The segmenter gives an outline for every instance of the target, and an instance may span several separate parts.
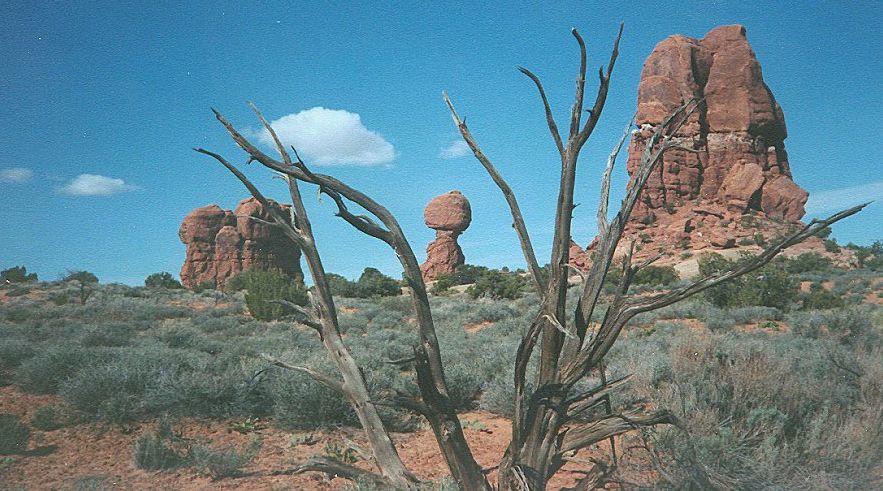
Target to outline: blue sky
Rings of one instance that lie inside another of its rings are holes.
[[[68,269],[89,269],[102,280],[138,284],[151,272],[180,270],[185,248],[176,235],[181,219],[190,209],[214,202],[231,209],[247,192],[220,166],[190,149],[198,145],[221,152],[237,163],[244,160],[208,110],[214,105],[243,129],[258,127],[245,102],[254,101],[269,119],[286,121],[294,139],[301,138],[316,169],[334,175],[374,196],[397,214],[421,259],[433,233],[422,224],[422,208],[432,196],[458,188],[473,202],[473,224],[460,241],[469,262],[494,267],[523,264],[502,197],[473,157],[459,157],[456,132],[440,96],[446,89],[485,150],[517,191],[542,262],[550,248],[558,163],[533,86],[514,66],[528,66],[542,78],[558,117],[566,118],[572,98],[577,51],[568,29],[578,27],[588,43],[590,67],[605,63],[619,21],[625,21],[625,32],[604,117],[583,154],[578,181],[574,236],[583,245],[592,239],[599,178],[606,155],[633,113],[641,65],[656,43],[674,32],[699,38],[716,25],[742,23],[764,70],[765,78],[784,110],[790,135],[786,142],[796,182],[811,192],[810,211],[822,215],[861,199],[883,199],[883,89],[883,36],[879,27],[883,6],[880,2],[731,2],[625,3],[614,9],[601,2],[550,2],[476,7],[476,2],[426,5],[399,3],[158,2],[136,7],[133,2],[4,2],[0,7],[0,130],[0,200],[5,224],[0,229],[0,268],[23,264],[47,280]],[[332,203],[309,200],[325,267],[351,277],[370,265],[398,277],[396,257],[373,239],[362,237],[333,216]],[[834,229],[840,242],[868,243],[883,237],[883,206],[879,202]],[[253,165],[247,171],[271,197],[285,198],[283,186]],[[624,160],[614,183],[617,203],[625,187]],[[297,131],[306,122],[323,131],[313,140]]]

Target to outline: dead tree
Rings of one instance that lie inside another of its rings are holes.
[[[848,209],[823,220],[816,220],[767,248],[761,254],[731,269],[654,296],[629,295],[629,288],[635,274],[654,259],[632,265],[633,242],[622,259],[622,276],[611,301],[599,304],[604,278],[614,263],[614,254],[621,240],[627,220],[647,180],[665,152],[673,147],[686,150],[673,135],[704,101],[687,101],[653,131],[618,213],[608,219],[610,178],[616,158],[629,132],[630,124],[610,155],[603,174],[598,214],[598,240],[590,270],[582,275],[581,294],[574,308],[574,322],[567,322],[567,285],[575,177],[580,152],[599,121],[605,102],[622,32],[621,25],[607,65],[599,70],[599,88],[591,109],[584,110],[586,47],[577,30],[571,30],[580,48],[580,65],[566,139],[561,136],[540,79],[526,68],[519,69],[536,84],[561,165],[549,276],[543,276],[514,192],[481,149],[446,94],[444,99],[463,138],[503,194],[511,212],[514,227],[541,304],[516,353],[514,384],[515,394],[511,440],[500,464],[496,488],[503,490],[541,490],[558,471],[581,450],[625,432],[653,425],[678,423],[670,412],[632,408],[616,413],[595,410],[607,404],[609,394],[627,384],[628,376],[610,381],[602,376],[600,385],[580,392],[576,383],[603,369],[604,359],[630,320],[639,314],[664,307],[764,266],[784,249],[802,241],[835,222],[860,211],[864,205]],[[264,117],[255,109],[257,116],[272,137],[281,160],[269,156],[253,144],[216,110],[214,114],[248,158],[279,174],[287,184],[292,201],[290,216],[273,213],[271,224],[279,228],[301,248],[315,285],[311,308],[290,305],[299,317],[299,322],[316,330],[339,373],[337,377],[268,357],[275,365],[307,374],[316,381],[341,393],[351,404],[367,434],[377,472],[367,471],[325,458],[309,460],[288,472],[320,471],[350,478],[368,478],[400,488],[413,489],[419,481],[403,464],[377,412],[377,404],[395,404],[423,415],[430,425],[453,478],[463,490],[493,489],[484,469],[475,461],[449,396],[427,292],[416,257],[396,218],[378,202],[333,177],[313,172],[292,148],[289,153]],[[353,359],[339,331],[337,313],[299,187],[299,182],[316,186],[336,204],[337,215],[359,231],[385,242],[399,258],[415,311],[419,337],[412,358],[419,398],[400,394],[385,402],[371,399],[362,370]],[[584,463],[588,466],[576,489],[591,489],[604,481],[616,463]],[[266,198],[239,169],[217,153],[195,149],[216,159],[239,179],[256,199],[266,206]],[[535,354],[540,358],[532,389],[528,387],[528,363]],[[589,325],[595,310],[604,308],[599,325]],[[355,215],[348,207],[353,202],[371,215]]]

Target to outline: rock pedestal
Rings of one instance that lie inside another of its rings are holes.
[[[456,238],[471,224],[471,208],[469,202],[460,192],[455,190],[432,199],[424,210],[424,220],[427,227],[436,230],[436,238],[427,247],[427,259],[421,266],[421,271],[425,281],[431,281],[437,279],[440,275],[453,273],[458,266],[465,264],[465,258]]]
[[[231,277],[241,272],[255,269],[262,270],[278,269],[291,276],[302,280],[303,276],[300,265],[300,249],[280,231],[269,225],[254,220],[250,217],[265,221],[272,221],[269,212],[254,198],[242,200],[234,211],[225,210],[214,204],[192,210],[184,219],[179,230],[179,237],[186,246],[186,256],[180,275],[182,283],[190,289],[206,282],[221,287]],[[285,215],[289,213],[289,206],[270,201],[270,205]]]

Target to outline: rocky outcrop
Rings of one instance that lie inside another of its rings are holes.
[[[435,197],[429,202],[424,211],[424,220],[427,227],[436,230],[436,237],[427,247],[427,260],[420,266],[424,281],[436,280],[440,275],[453,273],[458,266],[465,264],[465,258],[456,238],[471,224],[471,208],[468,200],[458,191],[454,191]]]
[[[705,103],[676,134],[683,145],[696,151],[675,150],[668,152],[650,179],[632,216],[634,222],[651,224],[662,214],[679,207],[691,207],[691,201],[700,200],[705,207],[710,204],[736,215],[754,211],[773,219],[796,223],[803,215],[808,194],[793,182],[784,143],[787,133],[782,109],[763,80],[761,68],[746,38],[744,26],[733,25],[715,28],[700,40],[682,36],[671,36],[657,45],[645,63],[638,91],[637,130],[633,135],[629,150],[628,171],[633,175],[649,135],[677,106],[693,98],[704,98]]]
[[[700,40],[675,34],[658,44],[645,62],[638,90],[637,125],[629,146],[628,171],[632,179],[651,133],[679,106],[692,99],[704,99],[704,103],[690,117],[673,137],[684,149],[669,150],[652,173],[627,224],[620,250],[637,241],[637,259],[658,254],[674,257],[689,257],[693,251],[706,249],[755,248],[799,226],[808,194],[793,181],[785,145],[787,133],[783,112],[763,79],[761,67],[740,25],[716,27]],[[590,263],[590,257],[571,246],[572,264],[583,269]]]
[[[208,282],[221,288],[229,278],[241,272],[255,269],[262,270],[278,269],[296,278],[302,279],[299,248],[281,232],[271,226],[256,220],[272,221],[269,212],[254,198],[242,200],[234,211],[225,210],[216,205],[210,205],[192,210],[184,219],[179,230],[179,237],[186,246],[186,256],[180,275],[182,283],[189,289]],[[270,201],[270,205],[287,215],[289,206]]]

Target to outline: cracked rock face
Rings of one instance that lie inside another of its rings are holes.
[[[271,226],[256,220],[271,221],[270,213],[254,198],[242,200],[234,211],[224,210],[217,205],[210,205],[192,210],[184,219],[179,230],[179,237],[186,246],[186,257],[180,273],[182,283],[190,289],[206,282],[222,287],[228,279],[243,271],[277,269],[295,278],[303,278],[300,266],[300,249],[280,231]],[[289,206],[270,201],[270,204],[285,215],[289,213]]]
[[[733,25],[715,28],[700,40],[682,36],[672,36],[659,43],[645,62],[639,87],[636,122],[641,129],[634,133],[629,149],[628,171],[634,173],[647,140],[654,130],[676,107],[693,98],[705,98],[706,104],[692,115],[676,136],[684,146],[697,151],[674,150],[667,152],[650,179],[632,216],[633,222],[652,223],[662,209],[689,206],[686,202],[695,200],[714,205],[735,214],[758,212],[769,218],[796,223],[803,215],[808,194],[793,182],[784,143],[787,133],[782,109],[763,80],[761,68],[746,38],[744,26]]]
[[[437,279],[440,275],[453,273],[458,266],[465,264],[465,259],[462,250],[457,242],[457,237],[466,230],[471,222],[471,208],[468,200],[459,191],[455,190],[433,198],[427,205],[424,211],[424,221],[428,228],[436,229],[436,239],[429,243],[427,247],[427,259],[420,267],[425,281],[431,281]]]

